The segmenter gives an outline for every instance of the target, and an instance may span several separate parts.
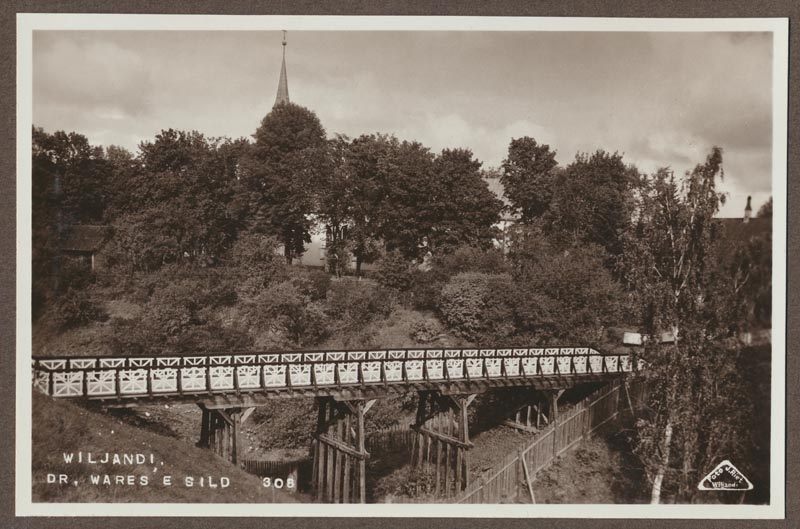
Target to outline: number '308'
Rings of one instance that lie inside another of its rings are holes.
[[[273,487],[277,489],[294,489],[296,484],[294,478],[289,478],[285,479],[279,478],[264,477],[262,480],[262,486],[266,488]]]

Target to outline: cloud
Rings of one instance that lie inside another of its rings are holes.
[[[315,111],[330,134],[392,133],[403,139],[418,140],[437,152],[446,147],[468,147],[487,167],[500,165],[512,137],[531,136],[557,150],[560,164],[569,164],[576,152],[591,152],[599,148],[624,153],[625,160],[648,172],[669,165],[679,174],[704,160],[712,145],[724,147],[726,183],[738,192],[766,193],[771,187],[771,35],[765,34],[679,33],[444,32],[301,32],[290,33],[287,55],[291,99]],[[162,128],[196,129],[210,136],[250,136],[274,101],[281,55],[280,32],[151,32],[38,32],[34,37],[34,123],[49,130],[76,130],[97,144],[117,143],[133,150],[142,138],[151,138]]]

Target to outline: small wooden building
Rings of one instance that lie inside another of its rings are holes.
[[[110,230],[108,226],[93,225],[74,225],[67,229],[61,248],[62,255],[66,256],[85,263],[90,270],[94,271],[102,266],[102,260],[100,253],[102,248],[109,238],[110,234]]]

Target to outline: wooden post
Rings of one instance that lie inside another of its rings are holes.
[[[317,501],[321,502],[323,498],[324,486],[324,472],[326,464],[327,445],[319,440],[319,436],[325,431],[325,425],[326,421],[328,400],[325,398],[317,398],[318,410],[318,418],[316,438],[316,455],[314,463],[313,475],[314,487]]]
[[[201,425],[200,432],[200,438],[198,446],[202,448],[209,448],[210,420],[210,411],[201,405],[200,406],[202,413]]]
[[[327,502],[331,502],[333,498],[332,489],[333,469],[333,465],[336,453],[336,449],[332,446],[326,446],[327,457],[324,488],[325,486],[325,499]],[[334,420],[336,412],[334,402],[329,402],[328,419],[325,434],[327,435],[331,425]]]
[[[241,410],[237,410],[231,413],[231,418],[233,419],[232,432],[232,448],[231,461],[234,465],[238,465],[240,463],[241,455],[241,446],[240,442],[241,426],[241,420],[242,414]]]
[[[365,446],[364,401],[359,401],[356,406],[357,414],[357,426],[358,448],[359,452],[362,454],[366,453]],[[362,456],[359,460],[359,503],[366,503],[366,459]]]
[[[441,466],[442,462],[442,442],[438,437],[436,440],[435,482],[434,492],[437,497],[440,492]],[[434,421],[434,431],[441,433],[442,431],[441,424],[442,414],[437,414]]]
[[[633,407],[629,391],[627,380],[625,380],[623,384],[624,384],[624,388],[630,412],[631,412],[631,417],[635,416],[634,407]]]
[[[348,454],[344,454],[344,468],[342,496],[342,501],[345,503],[351,503],[351,491],[350,480],[351,478],[350,467],[352,463],[352,457]],[[344,443],[350,446],[352,437],[351,434],[351,414],[347,414],[345,418],[344,430]]]
[[[444,443],[444,496],[446,497],[450,496],[451,487],[450,485],[451,447],[451,443]],[[445,421],[444,433],[449,436],[451,436],[452,424],[452,408],[449,406],[444,415]]]
[[[460,407],[460,416],[461,420],[460,429],[460,440],[465,444],[469,443],[468,420],[468,406],[471,401],[470,397],[461,398]],[[469,467],[468,452],[466,448],[462,449],[463,455],[463,463],[464,467],[463,476],[463,483],[461,486],[461,490],[465,489],[469,483]]]
[[[342,461],[344,453],[338,450],[337,449],[334,464],[333,489],[333,503],[339,503],[340,499],[340,486]],[[342,431],[341,431],[343,419],[340,417],[336,419],[335,434],[335,438],[337,441],[342,439]]]

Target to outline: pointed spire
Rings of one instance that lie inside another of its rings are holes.
[[[744,223],[750,222],[749,221],[752,215],[751,196],[747,196],[747,202],[745,210],[744,218],[743,219]]]
[[[279,82],[276,99],[273,108],[280,104],[289,103],[288,84],[286,70],[286,47],[287,43],[286,38],[286,32],[284,29],[283,34],[283,39],[282,43],[283,49],[283,56],[281,69]]]

